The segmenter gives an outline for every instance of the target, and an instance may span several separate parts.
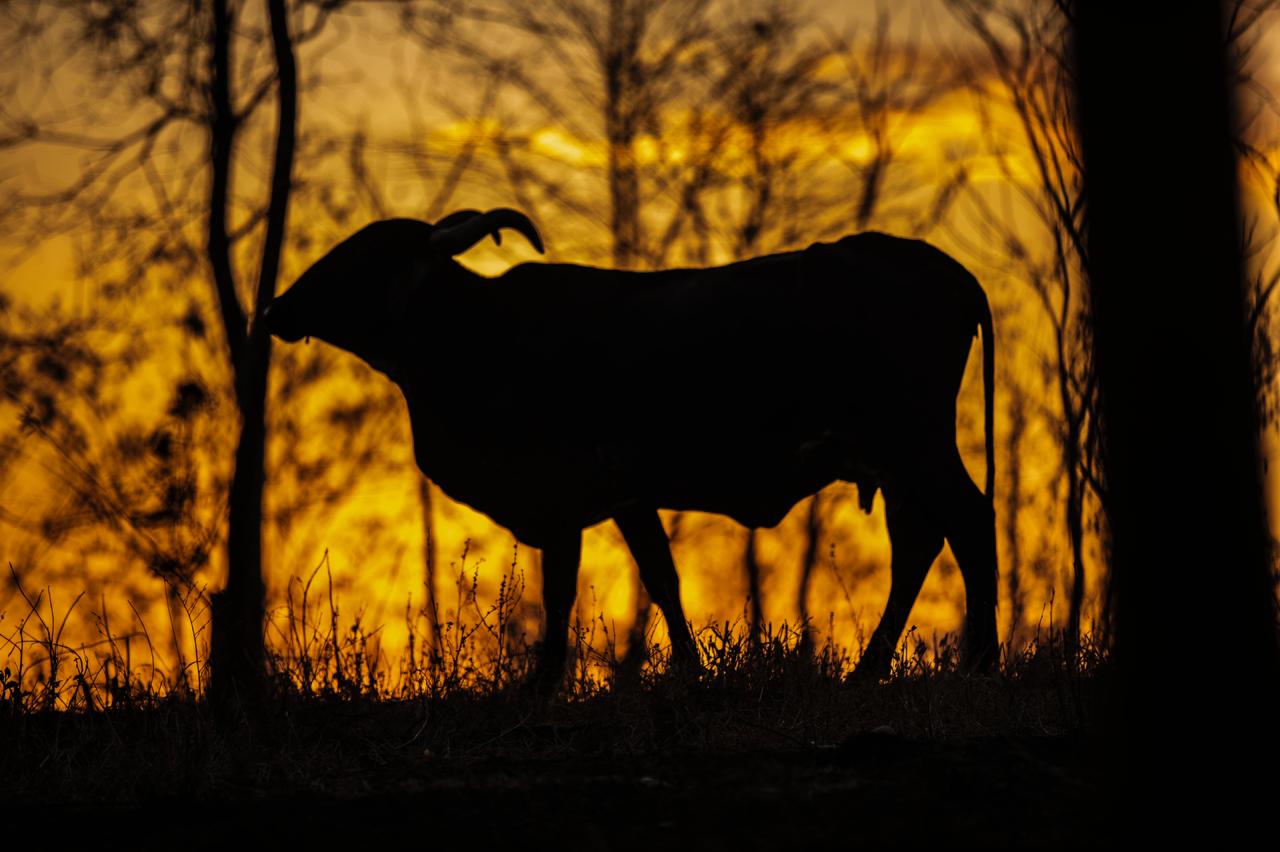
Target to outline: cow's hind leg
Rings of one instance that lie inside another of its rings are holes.
[[[962,643],[962,659],[966,668],[976,671],[990,671],[998,661],[999,643],[996,622],[997,590],[997,558],[993,507],[991,503],[969,476],[958,453],[953,453],[945,468],[947,472],[940,495],[943,502],[943,529],[959,567],[964,581],[966,597],[965,629]]]
[[[673,659],[676,664],[686,667],[696,668],[700,665],[696,645],[688,628],[679,595],[679,579],[670,549],[669,541],[656,509],[638,508],[621,511],[614,518],[638,566],[640,577],[651,598],[657,603],[666,621],[672,642]]]
[[[858,682],[876,682],[889,674],[894,652],[904,630],[908,616],[930,568],[943,547],[943,532],[930,510],[914,497],[886,491],[886,517],[891,546],[891,584],[889,597],[882,617],[854,673],[854,680]]]
[[[571,613],[576,594],[581,552],[581,530],[571,530],[557,537],[542,548],[543,602],[545,617],[545,630],[533,682],[539,691],[553,693],[558,689],[563,677],[567,651],[567,632]]]

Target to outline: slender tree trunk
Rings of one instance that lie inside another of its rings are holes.
[[[802,646],[811,649],[813,644],[808,603],[812,581],[819,556],[818,551],[820,543],[822,524],[821,512],[822,508],[822,497],[820,492],[810,499],[806,516],[806,536],[801,565],[801,574],[798,595],[797,609],[799,614]]]
[[[221,321],[228,349],[227,355],[238,390],[240,363],[247,335],[246,319],[237,294],[230,256],[230,238],[228,232],[228,208],[231,180],[231,160],[238,124],[231,102],[230,79],[232,20],[226,0],[213,0],[213,48],[211,52],[211,89],[210,154],[211,174],[207,247],[207,254],[212,272]]]
[[[1272,777],[1276,759],[1277,663],[1275,599],[1262,487],[1256,406],[1245,327],[1237,178],[1221,4],[1205,3],[1150,5],[1085,2],[1075,6],[1075,43],[1088,220],[1094,340],[1102,416],[1116,614],[1115,656],[1119,677],[1114,724],[1117,786],[1142,826],[1142,843],[1157,846],[1176,837],[1180,845],[1231,847],[1274,833]],[[1154,139],[1153,146],[1134,147],[1134,139]]]
[[[1079,412],[1065,414],[1068,422],[1064,437],[1064,465],[1067,482],[1067,502],[1065,508],[1067,528],[1072,560],[1072,575],[1066,636],[1068,655],[1073,659],[1079,644],[1086,581],[1083,557],[1083,538],[1084,534],[1083,515],[1084,488],[1080,467],[1080,443]],[[1065,369],[1060,360],[1060,370]]]
[[[226,586],[211,597],[210,697],[218,707],[229,708],[242,698],[254,704],[261,693],[264,656],[261,628],[263,606],[258,550],[254,545],[259,532],[246,536],[244,510],[247,497],[250,505],[254,489],[245,485],[251,466],[240,458],[245,448],[243,437],[238,446],[229,502],[228,571]],[[213,277],[234,380],[237,404],[243,395],[247,338],[246,319],[240,304],[231,266],[228,221],[232,151],[238,126],[230,98],[231,47],[233,22],[226,0],[215,0],[213,7],[213,49],[211,55],[212,115],[210,129],[211,178],[207,251]]]
[[[265,590],[262,575],[261,532],[261,505],[264,486],[265,410],[263,397],[237,395],[242,422],[229,500],[228,545],[228,572],[226,586],[212,598],[213,638],[210,657],[212,698],[217,703],[255,704],[262,698],[265,656],[263,629],[265,614]],[[252,380],[248,382],[251,390],[266,383]]]
[[[263,324],[257,321],[274,294],[284,240],[296,136],[297,74],[284,0],[268,0],[274,58],[277,66],[277,133],[264,240],[254,305],[254,321],[243,335],[243,311],[235,300],[233,281],[229,293],[224,288],[231,278],[226,222],[236,118],[230,98],[230,47],[233,34],[226,2],[215,2],[213,181],[210,232],[210,252],[224,318],[233,304],[242,335],[228,334],[235,375],[235,393],[241,424],[229,499],[227,584],[212,601],[211,697],[218,705],[254,706],[264,696],[265,652],[263,637],[265,594],[262,567],[262,499],[265,481],[266,396],[271,340]]]
[[[633,621],[628,631],[625,651],[620,667],[624,672],[637,673],[648,659],[649,653],[647,642],[648,628],[652,606],[652,601],[642,582],[636,577],[636,596]]]
[[[883,182],[890,163],[891,155],[882,132],[877,131],[873,136],[873,143],[875,154],[871,162],[862,172],[863,181],[855,216],[856,228],[861,231],[867,227],[877,207]]]
[[[612,256],[614,267],[621,269],[630,268],[635,261],[639,242],[638,225],[638,177],[635,164],[634,133],[626,116],[620,114],[620,107],[611,107],[608,123],[608,178],[610,197],[610,223],[613,242]]]
[[[1023,598],[1020,575],[1022,568],[1019,522],[1023,501],[1022,445],[1027,423],[1025,397],[1020,389],[1011,390],[1012,402],[1009,406],[1007,448],[1008,461],[1006,465],[1008,483],[1004,520],[1006,543],[1006,554],[1003,562],[1009,601],[1009,626],[1007,635],[1010,647],[1016,647],[1023,611]],[[1013,388],[1013,381],[1008,381],[1005,386]]]
[[[431,489],[431,483],[424,477],[419,475],[419,497],[424,537],[423,560],[423,579],[426,601],[426,609],[433,653],[441,650],[441,638],[438,602],[436,595],[437,563],[436,543],[434,533],[434,505]]]
[[[749,613],[749,641],[754,644],[758,643],[763,630],[764,622],[762,603],[762,586],[761,567],[758,559],[757,548],[758,530],[753,528],[748,531],[744,552],[744,568],[748,583]]]
[[[604,83],[605,132],[608,149],[607,177],[610,196],[610,223],[613,240],[613,263],[616,268],[631,268],[640,249],[639,184],[635,147],[637,131],[636,90],[643,82],[637,78],[638,44],[630,4],[617,0],[611,0],[608,7],[607,34],[599,56]]]

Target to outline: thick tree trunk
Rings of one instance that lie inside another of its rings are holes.
[[[1151,5],[1084,2],[1075,7],[1081,137],[1089,217],[1090,281],[1108,489],[1116,615],[1115,654],[1119,678],[1112,753],[1120,757],[1115,794],[1141,822],[1144,845],[1176,838],[1183,845],[1233,846],[1275,832],[1270,815],[1276,754],[1277,664],[1275,602],[1261,480],[1256,406],[1245,327],[1237,178],[1221,5],[1213,3]]]

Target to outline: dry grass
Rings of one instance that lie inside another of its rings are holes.
[[[99,627],[100,641],[72,647],[61,639],[83,600],[57,606],[45,595],[26,595],[24,614],[5,618],[3,704],[0,715],[0,799],[31,804],[77,803],[76,807],[143,807],[155,801],[224,802],[430,798],[431,807],[464,807],[460,791],[501,796],[546,789],[598,790],[616,783],[623,803],[635,784],[676,807],[729,789],[803,791],[793,807],[806,807],[871,770],[897,808],[926,807],[912,798],[919,784],[974,765],[998,788],[1012,770],[1050,779],[1025,783],[1068,784],[1056,807],[1071,808],[1087,786],[1080,743],[1092,743],[1107,658],[1087,642],[1073,651],[1053,632],[1014,653],[1006,649],[998,674],[974,677],[959,671],[953,637],[906,636],[888,681],[867,687],[849,684],[850,655],[837,646],[806,647],[800,632],[786,625],[754,638],[735,624],[705,626],[697,634],[706,671],[700,677],[667,670],[667,649],[655,646],[637,672],[593,648],[614,646],[602,622],[577,626],[574,660],[558,699],[548,702],[523,689],[534,649],[516,625],[524,587],[518,574],[507,575],[495,600],[481,603],[476,577],[461,574],[448,616],[410,611],[411,640],[404,656],[389,661],[358,617],[343,623],[326,574],[297,580],[271,629],[272,710],[254,722],[220,722],[199,698],[206,679],[204,652],[164,661],[146,627],[118,635],[102,611],[86,614]],[[203,598],[178,596],[171,633],[188,635],[200,649],[208,626]]]

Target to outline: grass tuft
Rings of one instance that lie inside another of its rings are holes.
[[[685,672],[670,665],[670,648],[651,644],[638,668],[617,659],[613,631],[602,616],[574,626],[571,664],[561,694],[550,703],[521,688],[530,675],[537,645],[527,637],[523,578],[513,564],[492,600],[482,600],[478,572],[463,559],[458,569],[454,599],[444,613],[406,606],[409,640],[403,654],[388,660],[377,628],[365,627],[361,612],[343,619],[326,558],[305,578],[294,578],[268,626],[272,713],[251,728],[221,725],[202,700],[207,675],[208,606],[202,594],[172,594],[167,642],[159,642],[136,609],[126,630],[110,622],[104,601],[91,612],[81,597],[65,603],[21,589],[25,611],[0,621],[0,700],[0,796],[9,801],[141,802],[178,795],[230,798],[412,792],[427,774],[487,761],[503,767],[533,762],[761,753],[843,754],[873,733],[906,742],[935,743],[1089,735],[1098,725],[1098,682],[1108,666],[1106,649],[1047,630],[1020,649],[1005,648],[997,672],[977,677],[961,670],[954,635],[924,637],[912,627],[895,657],[890,678],[879,684],[853,685],[846,679],[856,660],[830,641],[814,646],[812,625],[770,625],[753,637],[741,622],[705,625],[695,633],[705,670]],[[69,620],[87,617],[98,638],[75,646],[62,640]]]

